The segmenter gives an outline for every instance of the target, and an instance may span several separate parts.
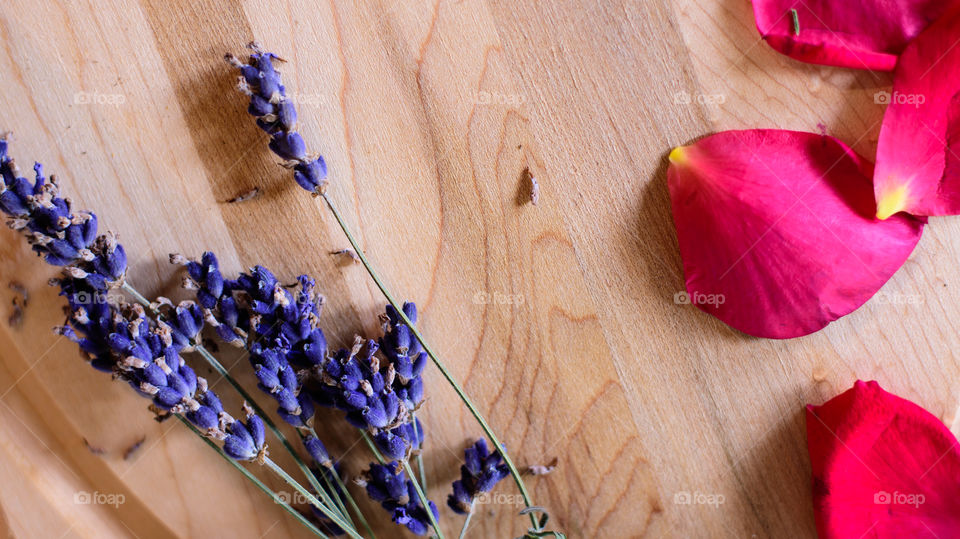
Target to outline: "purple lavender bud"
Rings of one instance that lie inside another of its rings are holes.
[[[269,392],[272,392],[280,387],[280,381],[276,373],[259,364],[254,366],[256,376],[263,389]]]
[[[168,410],[181,401],[184,395],[180,392],[173,388],[167,387],[160,387],[154,397],[154,403],[159,407],[163,409]]]
[[[167,376],[159,366],[153,363],[151,363],[142,369],[142,376],[144,381],[150,384],[158,387],[167,385]]]
[[[299,408],[299,403],[293,392],[285,388],[281,387],[280,390],[273,394],[281,409],[289,413],[294,414]]]
[[[274,112],[274,105],[259,95],[253,94],[250,99],[250,103],[248,109],[248,113],[256,117],[261,117]]]
[[[294,178],[297,184],[307,191],[314,192],[320,192],[326,186],[327,170],[327,166],[324,159],[319,156],[317,158],[309,161],[299,163],[294,166]]]
[[[297,113],[294,104],[289,99],[285,99],[277,106],[277,118],[280,128],[285,131],[290,132],[295,128],[297,120]]]
[[[332,465],[332,461],[326,448],[320,440],[313,436],[307,436],[303,441],[304,446],[315,462],[321,466],[328,467]]]
[[[269,146],[272,151],[283,159],[290,160],[303,160],[306,156],[306,146],[301,136],[295,132],[282,132],[273,136],[270,141]]]
[[[296,373],[292,367],[287,362],[278,373],[280,384],[291,392],[296,392],[299,387],[299,382]]]
[[[406,458],[410,445],[408,441],[402,437],[396,435],[391,431],[381,431],[374,436],[374,440],[377,446],[386,457],[397,460],[402,460]]]
[[[366,406],[367,398],[363,393],[347,389],[343,391],[343,397],[344,403],[347,407],[360,410]],[[363,416],[366,416],[365,412]]]
[[[197,410],[188,413],[188,419],[198,427],[203,430],[207,430],[217,428],[219,421],[219,415],[213,408],[206,406],[200,406]]]
[[[264,447],[265,443],[265,428],[264,423],[260,417],[256,415],[251,415],[247,421],[247,428],[249,431],[253,440],[254,445],[259,449]]]
[[[452,483],[453,490],[452,494],[448,495],[447,503],[450,508],[456,513],[464,515],[469,513],[473,501],[473,497],[463,484],[461,480],[457,480]]]

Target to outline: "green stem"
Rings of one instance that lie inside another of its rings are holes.
[[[222,448],[208,438],[180,414],[176,414],[177,418],[188,427],[207,444],[216,451],[223,458],[239,471],[258,488],[269,496],[286,511],[293,516],[302,524],[306,527],[315,535],[325,539],[329,539],[327,535],[320,530],[308,519],[301,513],[295,509],[286,502],[275,492],[256,477],[247,469],[225,453]]]
[[[279,466],[268,457],[264,457],[263,464],[307,499],[310,504],[315,506],[326,516],[349,535],[355,539],[363,539],[363,537],[356,533],[352,527],[340,517],[337,513],[323,505],[317,498]]]
[[[401,306],[392,296],[365,255],[359,244],[350,231],[348,226],[328,194],[322,193],[322,197],[354,250],[360,259],[366,270],[381,292],[420,343],[432,361],[466,406],[495,447],[499,451],[513,478],[524,500],[525,506],[529,508],[534,506],[521,475],[506,450],[484,418],[459,384],[434,352],[412,322],[406,315]],[[529,517],[535,529],[539,530],[539,524],[535,516],[531,513]]]
[[[443,534],[430,506],[429,502],[423,490],[416,479],[410,466],[408,460],[404,460],[402,463],[407,475],[410,479],[412,483],[424,509],[427,514],[431,524],[435,531],[438,539],[443,539]]]
[[[471,520],[474,513],[475,501],[475,497],[471,502],[470,508],[462,527],[459,535],[459,539],[464,539],[469,525]]]
[[[311,486],[323,499],[325,503],[334,508],[338,507],[333,501],[306,464],[302,460],[287,439],[268,415],[250,394],[233,378],[222,364],[208,351],[199,343],[192,343],[197,352],[203,357],[207,364],[229,383],[253,409],[270,429],[288,452]],[[147,298],[126,281],[121,286],[123,290],[130,294],[136,301],[152,311],[158,318],[162,315],[152,307],[151,303]],[[355,528],[349,515],[344,508],[342,515],[351,521],[351,526]]]
[[[373,442],[369,437],[366,431],[361,431],[363,439],[378,461],[381,465],[386,464],[386,460]]]
[[[426,477],[422,453],[422,443],[419,449],[416,457],[420,476],[420,480],[424,490],[429,490]],[[414,431],[414,435],[417,440],[420,440],[420,435],[415,413],[411,411],[411,418]]]
[[[346,485],[333,464],[328,469],[340,491],[342,491],[356,516],[369,534],[371,539],[376,539],[376,536]],[[325,482],[329,487],[338,505],[343,513],[348,513],[337,490],[329,481],[326,474],[322,472],[322,476]],[[313,427],[308,426],[307,429],[312,436],[319,439],[319,437]],[[301,432],[301,441],[305,436]]]

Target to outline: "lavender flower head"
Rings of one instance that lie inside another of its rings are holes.
[[[8,226],[23,233],[36,252],[52,265],[64,267],[64,273],[74,278],[86,280],[92,289],[104,290],[122,283],[126,269],[127,261],[124,249],[110,233],[97,236],[97,218],[92,212],[82,211],[73,212],[71,201],[60,196],[59,187],[55,177],[45,178],[41,163],[34,164],[35,181],[31,182],[25,178],[19,176],[19,169],[8,155],[8,142],[5,137],[0,140],[0,211],[9,216]]]
[[[372,463],[370,467],[356,482],[365,487],[369,497],[378,503],[391,514],[393,522],[405,526],[412,532],[418,535],[426,535],[430,530],[430,518],[420,501],[413,484],[406,476],[398,462],[392,462],[386,465]],[[432,501],[428,501],[430,510],[435,519],[440,517],[436,506]]]
[[[59,187],[54,177],[47,180],[39,163],[34,166],[35,178],[33,182],[19,176],[19,169],[8,155],[8,140],[0,137],[0,210],[10,216],[9,226],[25,235],[35,251],[49,264],[64,267],[64,277],[52,280],[68,303],[68,322],[55,330],[75,342],[98,370],[109,372],[130,384],[139,394],[150,399],[157,408],[183,414],[207,435],[223,440],[225,453],[240,461],[266,457],[263,421],[248,410],[246,422],[237,421],[224,412],[219,399],[183,360],[180,354],[202,328],[203,321],[189,305],[178,307],[170,324],[158,325],[147,317],[142,307],[125,303],[111,304],[105,290],[123,283],[127,261],[124,248],[111,233],[97,236],[97,218],[92,212],[73,212],[70,200],[60,196]]]
[[[364,341],[358,337],[350,350],[342,349],[333,354],[321,367],[315,370],[322,383],[313,394],[315,400],[320,404],[337,408],[345,412],[347,421],[357,428],[369,432],[379,449],[391,459],[406,460],[412,451],[418,449],[423,441],[423,426],[409,414],[409,410],[396,389],[398,381],[393,364],[388,361],[381,362],[376,354],[380,347],[374,340]]]
[[[301,392],[301,380],[292,362],[303,368],[320,363],[326,354],[326,338],[318,325],[323,299],[315,290],[315,281],[304,274],[297,279],[296,295],[282,285],[266,267],[256,266],[247,273],[241,273],[236,280],[224,279],[214,254],[206,251],[199,262],[189,260],[179,255],[171,255],[171,261],[186,266],[188,274],[183,286],[197,291],[197,301],[186,314],[187,329],[193,329],[189,322],[204,319],[215,326],[220,337],[227,342],[249,348],[250,360],[261,389],[278,402],[278,413],[285,421],[298,428],[307,428],[314,413],[313,402],[307,394]],[[254,334],[257,338],[255,342],[247,342]]]
[[[471,510],[473,502],[479,495],[492,490],[496,483],[508,476],[509,471],[498,450],[490,453],[484,439],[479,439],[465,450],[465,464],[461,466],[461,478],[453,482],[453,493],[448,496],[448,506],[455,512],[459,514],[468,514]]]
[[[284,166],[293,169],[295,181],[303,188],[317,195],[323,194],[326,188],[327,167],[321,155],[308,155],[305,144],[300,134],[295,131],[297,116],[294,104],[288,96],[282,82],[280,72],[276,70],[274,63],[283,60],[273,53],[263,51],[255,42],[247,46],[253,51],[245,64],[231,54],[224,56],[227,61],[241,72],[238,88],[250,98],[248,113],[257,118],[257,125],[271,136],[269,147],[277,155],[285,160]]]
[[[202,377],[198,377],[179,355],[179,350],[168,330],[152,323],[141,306],[126,304],[112,305],[85,281],[68,277],[57,282],[68,300],[70,315],[66,324],[57,330],[78,344],[87,355],[95,368],[113,373],[116,377],[129,383],[140,395],[151,399],[156,408],[182,414],[207,435],[223,441],[223,450],[236,460],[263,459],[266,455],[263,421],[245,406],[246,422],[238,421],[225,412],[219,399]]]

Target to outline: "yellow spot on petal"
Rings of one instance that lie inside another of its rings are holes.
[[[670,153],[668,157],[671,163],[679,166],[687,163],[688,159],[687,153],[685,147],[680,146],[673,149]]]
[[[880,197],[877,207],[877,219],[884,220],[905,209],[907,204],[908,196],[906,185],[902,185],[888,190]]]

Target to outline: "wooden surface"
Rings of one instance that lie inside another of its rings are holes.
[[[957,408],[960,227],[955,219],[934,219],[916,252],[877,299],[816,335],[787,342],[752,340],[673,298],[683,282],[665,183],[666,151],[711,131],[754,126],[828,131],[872,158],[883,110],[872,95],[890,84],[890,75],[807,66],[779,56],[758,40],[747,0],[482,1],[232,2],[225,0],[9,0],[0,4],[0,129],[14,131],[14,156],[24,165],[41,160],[78,204],[99,213],[102,226],[119,232],[131,258],[130,281],[149,294],[176,294],[177,275],[166,254],[216,250],[228,271],[265,263],[287,281],[305,271],[317,277],[328,300],[323,325],[332,342],[345,345],[356,332],[376,337],[383,300],[360,266],[342,263],[327,253],[347,245],[328,212],[291,182],[248,117],[222,55],[256,39],[288,60],[283,69],[289,91],[300,101],[301,133],[329,162],[332,193],[392,289],[421,305],[422,327],[523,466],[560,460],[554,474],[529,480],[535,499],[571,537],[797,537],[814,535],[802,405],[822,402],[859,378],[874,379],[953,424]],[[49,332],[61,320],[60,301],[45,283],[54,274],[9,230],[0,231],[0,523],[17,537],[304,537],[297,525],[177,423],[156,423],[130,389],[85,366],[73,345]],[[443,506],[463,446],[481,432],[434,369],[429,370],[426,412],[429,495]],[[468,537],[515,537],[526,527],[513,497],[486,505]],[[332,414],[321,414],[322,428],[352,474],[370,458]],[[11,280],[27,285],[31,297],[20,327],[10,327]],[[78,492],[123,494],[119,506],[75,504]],[[527,205],[526,166],[540,183],[540,205]],[[715,496],[716,505],[674,503],[684,493]],[[223,202],[256,186],[261,197],[238,205]],[[251,381],[247,361],[226,357],[244,381]],[[143,435],[146,443],[129,460],[123,450]],[[443,525],[453,535],[461,520],[444,516]],[[507,481],[496,492],[516,494]],[[107,453],[90,453],[82,439]],[[383,537],[398,530],[384,523]]]

